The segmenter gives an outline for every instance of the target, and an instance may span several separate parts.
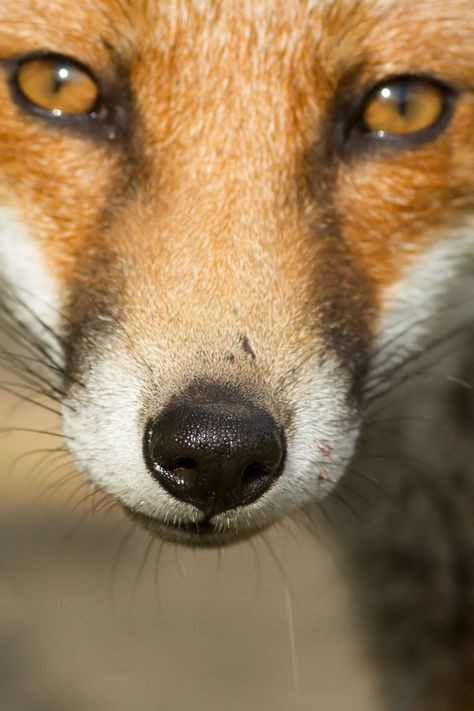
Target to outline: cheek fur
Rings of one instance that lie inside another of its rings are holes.
[[[22,221],[18,211],[11,207],[0,204],[0,271],[4,284],[2,290],[18,317],[39,340],[55,351],[57,356],[63,358],[59,346],[59,339],[52,334],[59,334],[61,323],[61,288],[48,266],[41,247]]]
[[[420,254],[416,261],[407,269],[401,277],[384,292],[382,309],[379,319],[375,349],[376,355],[372,362],[367,387],[382,391],[390,387],[390,371],[419,350],[428,335],[449,324],[448,329],[460,329],[466,321],[466,305],[472,300],[472,277],[459,278],[464,268],[473,263],[474,233],[474,218],[468,217],[459,225],[443,229],[434,242]]]

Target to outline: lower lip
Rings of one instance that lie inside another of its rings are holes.
[[[166,524],[158,520],[141,513],[125,508],[126,513],[141,526],[150,533],[161,539],[191,547],[220,547],[236,543],[244,538],[250,537],[251,533],[247,535],[240,535],[216,529],[213,524],[209,522],[195,523],[185,523],[180,526],[172,524]]]

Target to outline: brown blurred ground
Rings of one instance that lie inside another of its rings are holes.
[[[363,662],[363,645],[350,624],[346,592],[334,564],[335,557],[315,537],[290,524],[254,543],[248,543],[220,552],[192,552],[152,542],[117,510],[110,510],[75,477],[68,481],[71,467],[59,451],[44,462],[45,452],[17,461],[12,472],[12,459],[35,449],[62,446],[61,440],[33,434],[1,435],[0,518],[0,711],[221,711],[286,711],[290,710],[363,711],[380,708],[374,700],[374,684]],[[1,398],[4,426],[56,430],[59,422],[37,408],[12,408],[13,399]]]

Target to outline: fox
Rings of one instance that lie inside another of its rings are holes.
[[[474,10],[471,0],[453,0],[447,9],[439,0],[316,0],[220,2],[212,0],[82,0],[72,6],[64,0],[4,1],[0,9],[1,125],[0,211],[2,303],[45,370],[52,395],[60,401],[65,439],[79,470],[99,489],[116,498],[141,524],[165,539],[196,546],[221,545],[246,537],[326,496],[342,475],[353,452],[368,400],[388,383],[399,362],[417,348],[422,332],[473,245],[473,124]]]
[[[189,547],[217,547],[243,540],[326,499],[347,470],[371,403],[390,387],[403,365],[420,350],[432,316],[438,312],[474,249],[474,4],[468,0],[300,0],[78,0],[3,0],[0,9],[0,258],[2,328],[24,348],[14,363],[60,407],[64,438],[78,470],[154,536]]]

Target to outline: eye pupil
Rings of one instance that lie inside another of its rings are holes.
[[[44,56],[25,59],[18,67],[15,77],[16,86],[22,98],[34,109],[39,109],[56,117],[66,114],[74,116],[91,114],[97,103],[99,95],[99,90],[95,81],[85,68],[79,64],[65,58],[56,56]]]
[[[411,103],[406,91],[401,91],[398,105],[400,114],[404,117],[409,117],[410,113],[410,109],[412,109],[415,107]]]

